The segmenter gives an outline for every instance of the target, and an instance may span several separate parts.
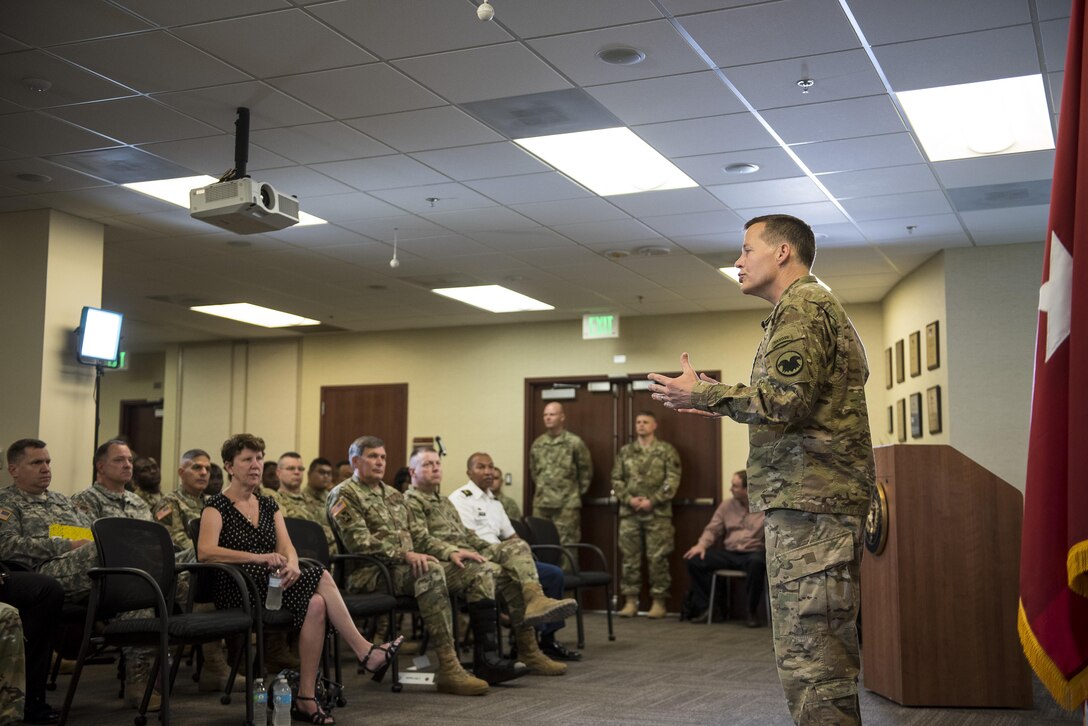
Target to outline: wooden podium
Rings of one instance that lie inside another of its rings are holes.
[[[878,556],[864,550],[861,567],[864,687],[905,706],[1031,708],[1032,690],[1028,667],[1017,636],[1018,589],[1023,495],[1016,489],[948,445],[896,445],[875,448],[877,480],[885,489],[888,508],[886,548]]]

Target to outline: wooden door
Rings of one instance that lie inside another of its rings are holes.
[[[131,400],[122,400],[120,404],[120,429],[119,434],[125,437],[135,455],[151,457],[158,461],[163,470],[169,471],[171,467],[165,466],[161,460],[163,420],[163,401]],[[102,437],[103,441],[108,437]]]
[[[321,393],[320,455],[334,462],[346,459],[350,444],[357,438],[364,435],[377,436],[384,441],[387,454],[386,483],[391,485],[395,471],[407,464],[408,452],[407,418],[408,384],[393,384],[350,386],[322,386]]]

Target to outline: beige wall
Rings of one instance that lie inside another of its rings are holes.
[[[165,353],[135,353],[127,357],[127,368],[122,370],[106,371],[102,385],[103,393],[101,409],[101,439],[105,440],[120,433],[120,401],[157,401],[163,398],[163,388],[165,372]]]

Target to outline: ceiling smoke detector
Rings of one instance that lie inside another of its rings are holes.
[[[611,259],[616,260],[625,258],[629,256],[630,252],[626,250],[616,249],[611,250],[607,250],[602,253],[604,257]]]
[[[637,249],[636,251],[638,255],[645,257],[656,257],[669,255],[671,251],[668,247],[662,246],[645,246]]]
[[[623,65],[627,66],[637,64],[643,61],[646,57],[645,53],[634,48],[623,46],[607,48],[597,51],[596,56],[603,62],[614,65]]]
[[[752,163],[733,163],[722,167],[723,171],[728,174],[748,174],[757,172],[760,168],[759,165]]]

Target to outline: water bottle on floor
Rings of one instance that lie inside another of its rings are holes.
[[[286,679],[281,674],[274,680],[272,688],[273,708],[273,726],[289,726],[291,722],[291,713],[292,695],[290,687]]]
[[[267,724],[268,717],[267,708],[267,692],[265,688],[263,678],[257,678],[254,680],[253,693],[253,702],[254,720],[256,724]]]
[[[270,574],[265,606],[266,610],[280,610],[282,601],[282,578],[278,570]]]

